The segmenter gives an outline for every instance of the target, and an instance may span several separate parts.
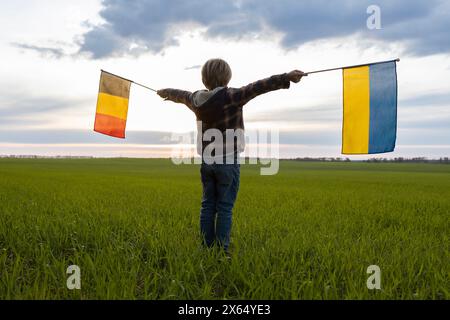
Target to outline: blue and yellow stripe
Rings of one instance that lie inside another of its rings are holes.
[[[363,66],[343,69],[343,134],[342,154],[368,154],[388,152],[393,151],[395,146],[397,121],[397,87],[396,62],[385,62]]]

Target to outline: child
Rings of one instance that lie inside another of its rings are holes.
[[[162,89],[157,92],[162,98],[178,103],[182,103],[195,113],[198,123],[202,126],[197,135],[204,136],[208,129],[219,130],[223,135],[223,140],[227,140],[225,133],[226,129],[244,130],[243,115],[243,106],[249,101],[257,96],[267,92],[283,88],[288,89],[291,81],[297,83],[306,74],[297,70],[260,80],[240,88],[231,88],[227,87],[232,75],[231,70],[227,62],[221,59],[211,59],[204,64],[201,71],[203,83],[207,89],[192,92],[174,89]],[[201,173],[201,179],[203,187],[203,194],[200,215],[200,227],[203,238],[203,244],[210,248],[216,242],[228,253],[232,220],[232,210],[238,193],[240,174],[240,166],[238,162],[239,153],[243,151],[243,143],[236,142],[235,135],[232,142],[233,146],[231,150],[233,162],[221,160],[222,155],[229,160],[230,152],[220,154],[218,158],[205,155],[208,144],[202,139],[202,143],[198,145],[198,149],[201,153],[202,158]],[[223,150],[230,150],[224,146]]]

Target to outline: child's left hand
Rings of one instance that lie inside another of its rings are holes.
[[[289,80],[295,83],[298,83],[301,79],[303,77],[308,75],[299,70],[294,70],[288,73]]]

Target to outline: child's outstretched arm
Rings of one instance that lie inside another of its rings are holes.
[[[167,88],[165,89],[161,89],[157,91],[157,94],[165,100],[169,100],[178,103],[182,103],[189,107],[190,108],[192,108],[192,93],[189,91],[179,90],[177,89]]]
[[[284,89],[288,89],[290,86],[290,82],[298,83],[305,74],[301,71],[297,70],[290,71],[292,72],[271,76],[271,77],[256,81],[238,89],[232,88],[231,87],[229,91],[232,102],[241,104],[243,105],[252,99],[259,95],[272,91],[284,88]]]

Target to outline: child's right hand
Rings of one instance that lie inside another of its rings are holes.
[[[290,72],[289,71],[288,76],[289,80],[295,83],[298,83],[301,79],[303,76],[307,76],[308,75],[299,70],[294,70]]]
[[[166,90],[165,89],[161,89],[157,91],[157,94],[162,98],[167,99],[168,95]]]

